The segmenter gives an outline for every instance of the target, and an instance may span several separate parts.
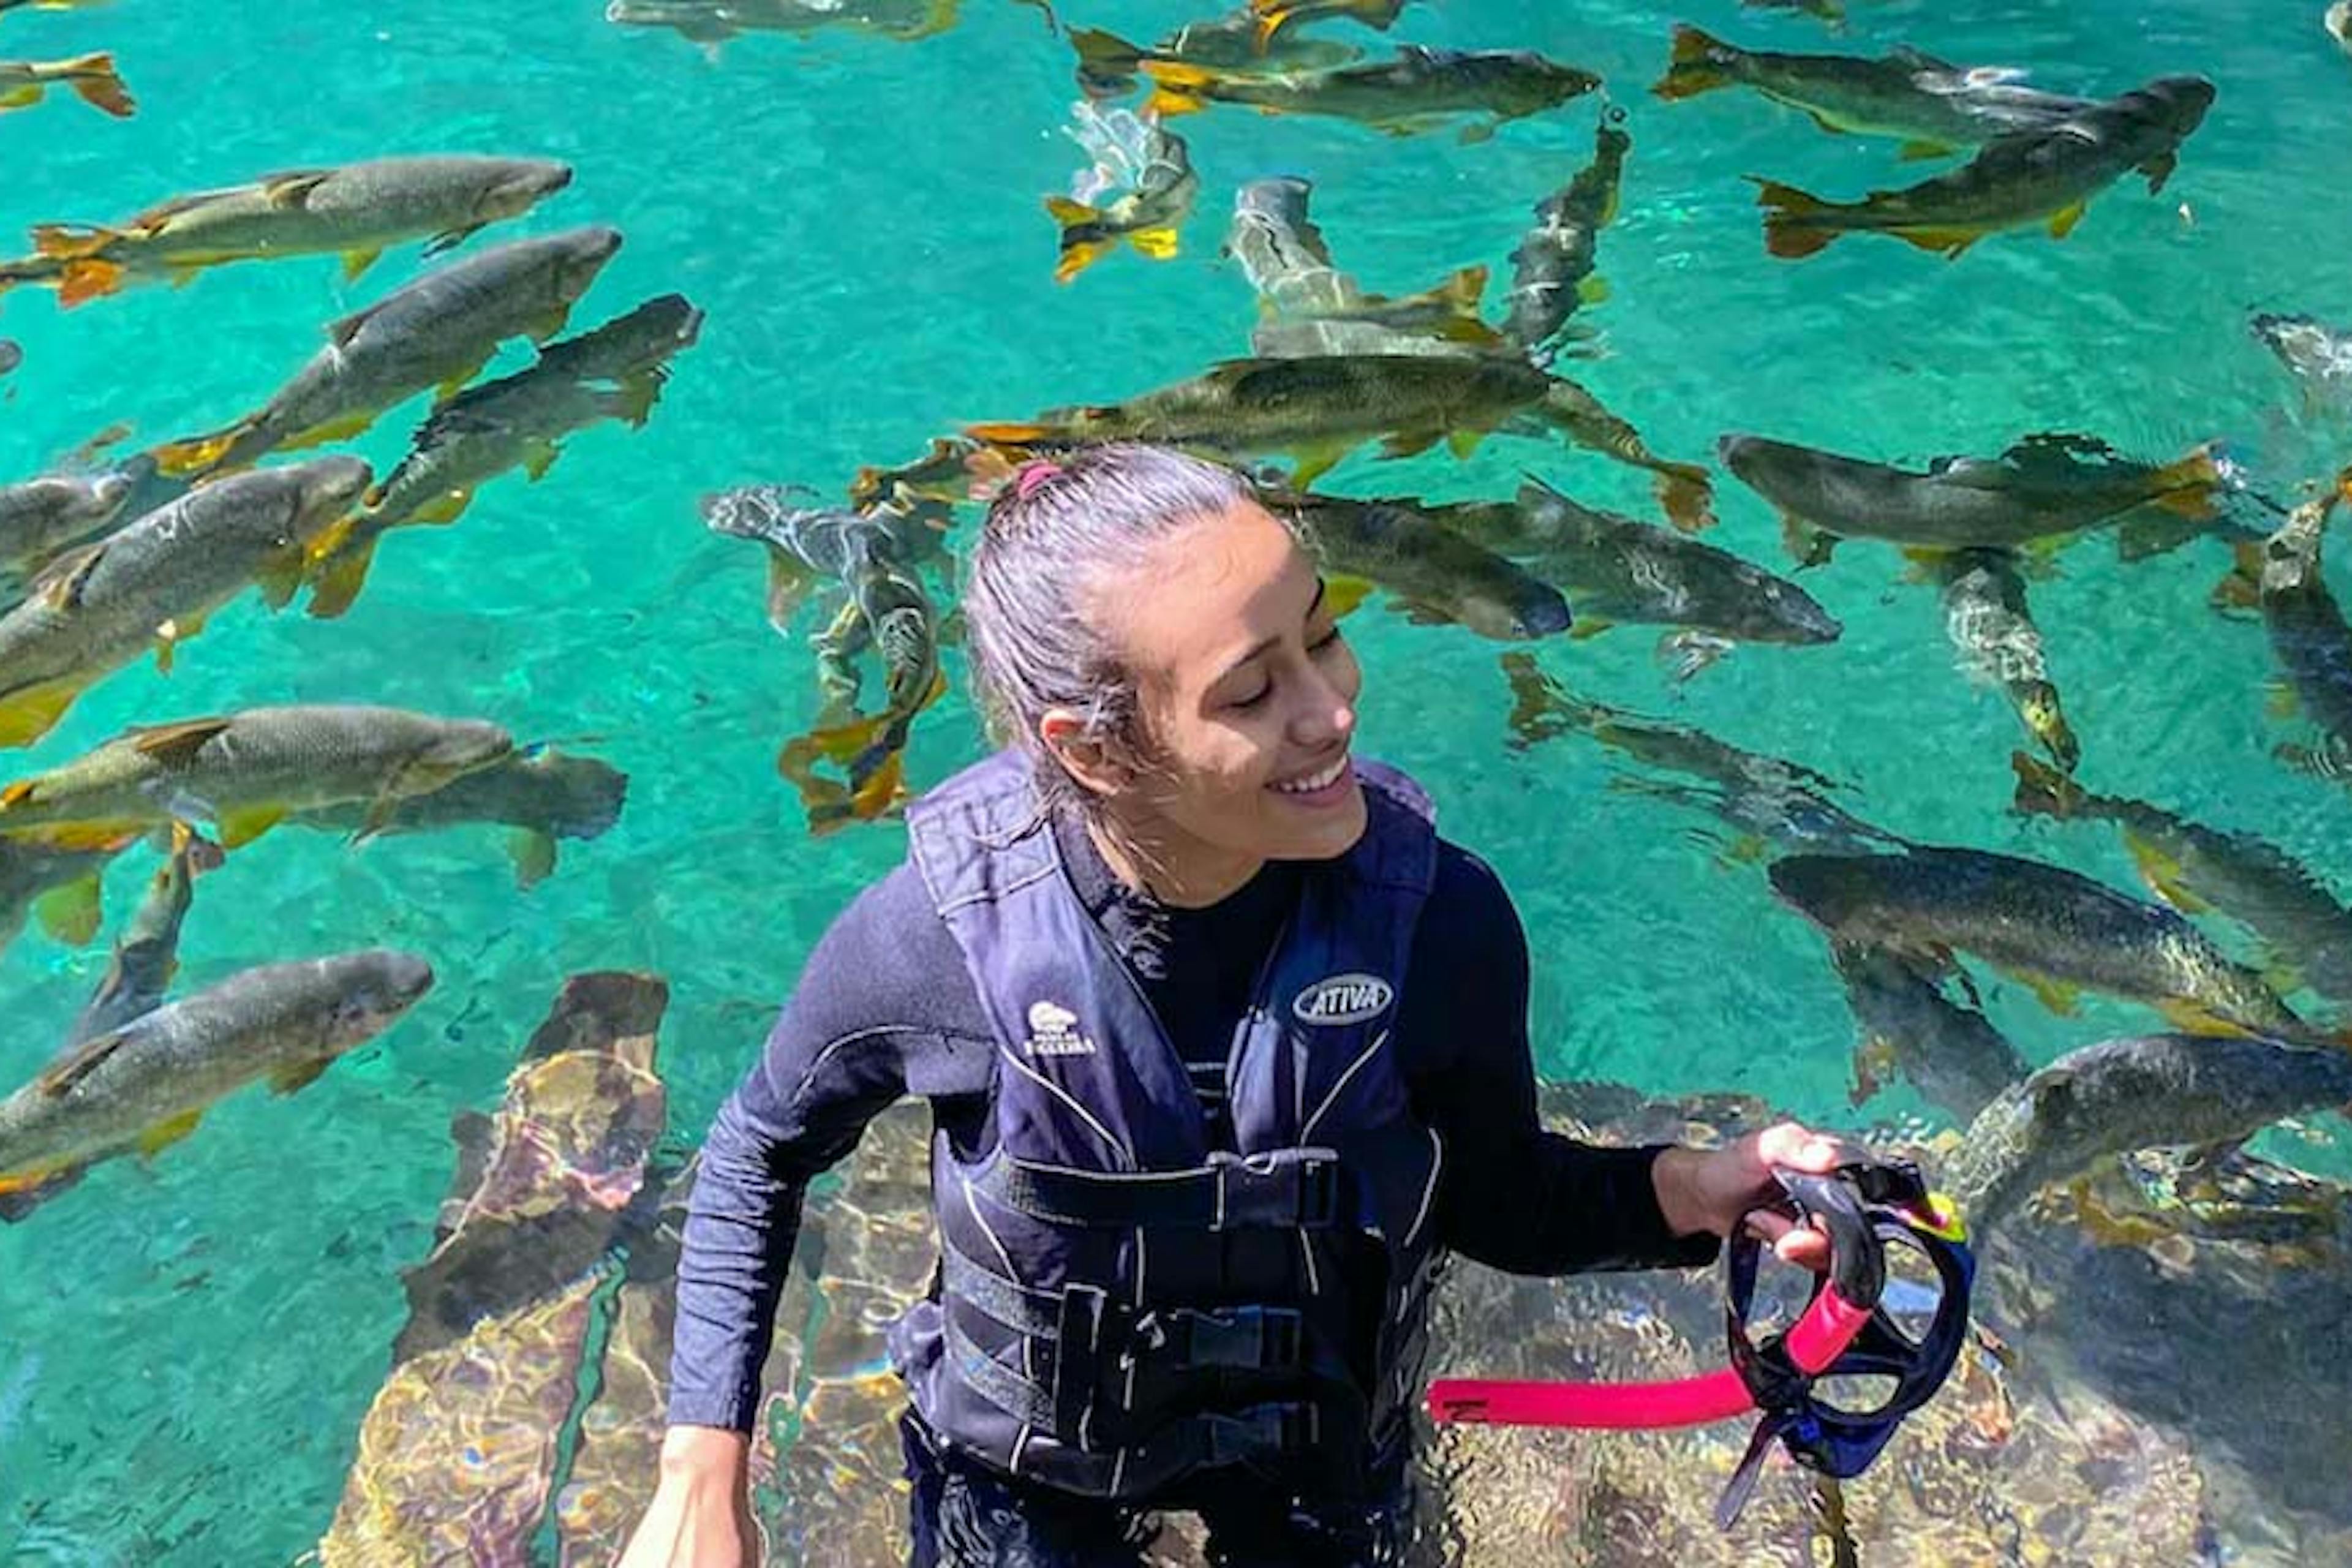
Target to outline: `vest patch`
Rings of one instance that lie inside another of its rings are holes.
[[[1355,972],[1326,978],[1303,989],[1293,1001],[1294,1016],[1306,1024],[1335,1026],[1364,1022],[1379,1016],[1391,1005],[1395,993],[1388,982],[1377,976]]]
[[[1026,1016],[1030,1035],[1023,1044],[1024,1052],[1032,1057],[1066,1057],[1095,1055],[1097,1048],[1094,1041],[1077,1030],[1077,1015],[1050,1001],[1037,1001],[1029,1006]]]

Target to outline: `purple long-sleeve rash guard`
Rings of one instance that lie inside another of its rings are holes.
[[[961,1158],[977,1158],[994,1140],[987,1099],[996,1046],[960,950],[911,867],[902,866],[857,898],[821,940],[756,1065],[712,1124],[685,1228],[668,1414],[671,1424],[751,1430],[760,1397],[759,1378],[810,1180],[848,1155],[869,1120],[906,1095],[924,1096]],[[1524,931],[1496,875],[1471,853],[1441,839],[1433,889],[1417,926],[1393,1035],[1416,1113],[1444,1139],[1436,1223],[1444,1247],[1499,1268],[1529,1275],[1708,1263],[1719,1246],[1712,1236],[1675,1237],[1662,1216],[1650,1173],[1658,1148],[1601,1149],[1541,1129],[1528,1029],[1528,956]],[[1244,888],[1207,910],[1171,910],[1123,888],[1079,828],[1065,823],[1056,830],[1072,887],[1128,964],[1188,1067],[1213,1127],[1223,1124],[1223,1063],[1253,985],[1295,895],[1298,866],[1271,862]]]

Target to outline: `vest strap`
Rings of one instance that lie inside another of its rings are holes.
[[[1321,1439],[1320,1415],[1312,1404],[1297,1401],[1267,1402],[1223,1413],[1188,1415],[1156,1427],[1147,1438],[1126,1447],[1099,1451],[1070,1441],[1055,1432],[1053,1399],[1045,1391],[977,1346],[950,1320],[946,1328],[946,1347],[966,1384],[1013,1419],[1055,1440],[1059,1447],[1051,1469],[1057,1484],[1101,1495],[1146,1490],[1193,1470],[1247,1462],[1272,1463],[1315,1452]]]
[[[1175,1172],[1101,1173],[1035,1164],[1011,1158],[1000,1159],[980,1178],[978,1188],[1009,1210],[1046,1223],[1103,1228],[1180,1228],[1214,1232],[1244,1227],[1317,1229],[1331,1226],[1339,1213],[1339,1168],[1335,1150],[1297,1147],[1244,1155],[1215,1151],[1202,1166]]]

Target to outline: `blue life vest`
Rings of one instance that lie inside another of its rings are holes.
[[[947,782],[908,808],[911,857],[960,947],[996,1036],[993,1150],[968,1163],[937,1137],[931,1174],[942,1257],[939,1289],[897,1325],[892,1352],[919,1414],[949,1443],[1004,1472],[1084,1495],[1139,1500],[1195,1472],[1239,1463],[1336,1497],[1362,1490],[1376,1465],[1402,1454],[1422,1373],[1442,1146],[1412,1115],[1391,1038],[1415,925],[1434,876],[1435,838],[1429,799],[1401,773],[1357,762],[1370,812],[1367,832],[1345,856],[1304,866],[1298,901],[1265,965],[1227,1062],[1233,1150],[1211,1148],[1202,1106],[1179,1057],[1124,964],[1070,886],[1023,758],[1002,754]]]

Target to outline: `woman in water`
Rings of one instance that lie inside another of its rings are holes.
[[[1741,1225],[1817,1267],[1826,1242],[1769,1211],[1771,1163],[1828,1170],[1839,1149],[1790,1124],[1711,1151],[1592,1148],[1540,1128],[1527,1023],[1529,955],[1510,898],[1485,863],[1433,833],[1428,799],[1402,774],[1350,754],[1362,677],[1302,542],[1228,469],[1160,449],[1123,445],[1024,468],[987,517],[963,604],[977,681],[1009,748],[910,806],[908,861],[857,899],[824,936],[756,1066],[711,1128],[684,1237],[668,1420],[658,1487],[624,1568],[740,1568],[757,1553],[745,1493],[759,1380],[808,1181],[849,1153],[869,1119],[909,1093],[930,1100],[940,1272],[891,1337],[913,1405],[903,1420],[914,1564],[1133,1565],[1155,1510],[1200,1512],[1220,1565],[1397,1563],[1410,1529],[1409,1460],[1433,1267],[1448,1251],[1521,1274],[1701,1264]]]

